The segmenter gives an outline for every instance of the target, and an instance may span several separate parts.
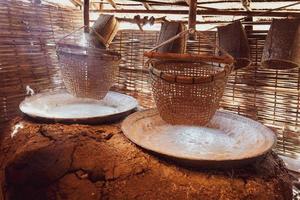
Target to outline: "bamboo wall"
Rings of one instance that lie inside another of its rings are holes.
[[[82,26],[82,13],[51,6],[36,6],[18,1],[6,1],[0,0],[0,119],[0,124],[5,122],[18,114],[18,104],[25,96],[25,89],[28,84],[37,91],[63,87],[55,52],[55,42],[64,35],[70,32],[75,28]],[[257,120],[277,131],[279,140],[277,146],[278,152],[291,156],[300,155],[299,136],[300,70],[278,71],[262,69],[259,65],[266,31],[252,31],[248,32],[253,64],[252,68],[234,72],[230,77],[222,103],[223,108]],[[113,89],[132,95],[138,98],[143,107],[154,107],[148,82],[148,74],[146,60],[143,56],[143,52],[153,47],[158,37],[158,32],[152,31],[129,31],[123,30],[118,33],[110,48],[122,53],[122,60],[116,84]],[[188,52],[213,51],[207,44],[205,38],[200,38],[200,40],[188,43]],[[216,32],[205,32],[206,35],[212,43],[216,40]]]
[[[38,92],[47,89],[55,88],[63,86],[60,76],[55,51],[55,42],[68,32],[81,25],[81,17],[80,13],[74,13],[69,10],[50,6],[40,6],[20,1],[14,1],[0,0],[0,124],[10,119],[18,114],[18,106],[21,100],[23,100],[26,94],[25,89],[28,85]]]

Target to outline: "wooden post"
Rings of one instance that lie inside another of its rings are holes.
[[[84,32],[88,33],[89,31],[89,0],[84,0],[84,7],[83,11],[84,19],[84,24],[86,27],[84,28]]]
[[[253,25],[247,25],[246,24],[245,29],[247,33],[248,35],[249,33],[249,32],[253,31]],[[250,17],[245,18],[245,22],[253,22],[253,17],[250,16]]]
[[[197,7],[197,0],[189,0],[189,19],[188,23],[189,29],[194,28],[192,29],[196,29],[196,23]],[[195,38],[194,35],[190,35],[190,39],[194,39]]]
[[[101,2],[99,4],[99,11],[102,11],[104,7],[103,2],[103,0],[101,0]]]

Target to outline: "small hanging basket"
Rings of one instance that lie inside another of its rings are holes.
[[[91,28],[93,30],[90,34],[90,36],[93,42],[95,47],[100,47],[98,48],[104,47],[108,47],[109,45],[112,41],[117,33],[119,25],[119,23],[115,17],[113,16],[115,15],[107,15],[101,14],[97,19]]]
[[[177,22],[163,22],[161,28],[160,33],[158,38],[157,45],[158,45],[167,40],[175,36],[179,33],[185,30],[186,30],[185,26],[183,23]],[[157,51],[163,53],[163,52],[176,53],[184,53],[186,49],[186,39],[183,37],[181,37],[165,45],[158,48]]]
[[[226,26],[218,27],[218,34],[219,46],[223,48],[225,50],[231,55],[235,58],[234,68],[235,70],[243,68],[250,66],[251,62],[250,57],[250,47],[248,41],[247,35],[245,31],[243,26],[239,20]]]
[[[272,23],[267,36],[263,52],[262,61],[262,66],[266,68],[272,69],[281,70],[296,68],[300,66],[300,19],[273,19]]]
[[[228,77],[233,68],[233,58],[227,54],[224,56],[218,56],[182,54],[168,53],[148,52],[144,55],[154,60],[149,61],[150,65],[150,72],[152,91],[157,108],[163,120],[171,124],[202,125],[206,125],[213,116],[218,108],[219,104],[224,92]]]

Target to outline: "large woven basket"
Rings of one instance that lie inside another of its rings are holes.
[[[208,123],[215,113],[219,106],[219,104],[224,92],[228,77],[233,68],[233,61],[220,57],[192,56],[188,54],[169,54],[162,56],[158,56],[162,54],[152,52],[156,55],[151,57],[161,58],[150,62],[150,71],[152,91],[157,108],[163,120],[171,124],[204,125]],[[166,59],[160,59],[164,57]]]
[[[116,75],[117,75],[118,67],[121,58],[120,54],[106,50],[97,48],[87,48],[74,45],[60,44],[57,47],[57,53],[59,60],[62,73],[63,80],[68,91],[72,94],[77,97],[100,99],[104,98],[110,88],[114,83]]]

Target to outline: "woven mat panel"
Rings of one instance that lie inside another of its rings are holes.
[[[260,60],[267,31],[253,31],[248,34],[249,40],[251,47],[251,58],[253,63],[250,69],[239,70],[239,71],[233,73],[229,80],[222,105],[224,108],[259,121],[271,128],[275,130],[278,136],[277,150],[281,153],[288,156],[294,157],[300,154],[299,137],[299,114],[300,92],[299,94],[300,84],[300,70],[296,69],[284,71],[279,71],[260,68]]]
[[[158,31],[145,31],[143,32],[135,30],[123,30],[119,31],[113,42],[110,46],[111,49],[120,53],[122,57],[119,69],[119,74],[117,78],[116,83],[113,89],[127,94],[133,96],[137,98],[142,107],[147,108],[154,107],[154,103],[152,98],[150,85],[148,85],[149,79],[148,67],[146,63],[147,59],[143,55],[143,53],[151,49],[156,42],[158,38]]]
[[[26,94],[25,88],[28,85],[37,92],[45,90],[63,87],[62,80],[61,81],[55,50],[55,41],[62,37],[67,33],[71,32],[75,27],[79,27],[82,19],[81,13],[48,5],[36,5],[21,1],[4,0],[6,1],[0,1],[0,125],[18,114],[18,105],[24,98]]]

